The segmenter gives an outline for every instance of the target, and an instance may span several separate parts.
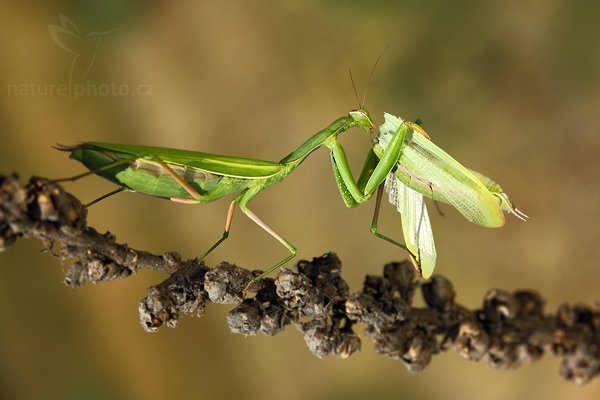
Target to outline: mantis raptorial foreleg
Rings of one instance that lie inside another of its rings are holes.
[[[336,183],[340,191],[340,195],[341,195],[346,207],[351,208],[355,207],[359,204],[354,197],[349,191],[342,176],[335,157],[333,151],[332,151],[330,155],[335,179],[336,179]],[[357,192],[360,193],[360,191]]]
[[[357,182],[357,185],[360,191],[364,193],[364,190],[369,179],[373,174],[379,160],[372,148],[370,148],[368,153],[365,159],[361,173]]]
[[[332,139],[328,146],[331,150],[332,163],[336,180],[345,203],[349,208],[369,200],[376,188],[377,190],[376,204],[370,231],[377,237],[408,251],[412,258],[416,258],[405,245],[379,232],[377,226],[383,189],[383,182],[395,166],[400,156],[405,136],[408,131],[407,126],[400,126],[379,160],[372,149],[368,153],[359,180],[355,182],[342,146],[336,138]]]
[[[367,155],[364,166],[358,181],[355,181],[350,168],[343,148],[336,137],[332,137],[326,144],[330,149],[334,171],[339,188],[346,203],[349,207],[366,202],[383,182],[395,166],[400,156],[405,136],[409,129],[407,126],[401,125],[384,151],[378,163],[372,149]],[[348,193],[352,198],[353,202],[348,199]]]
[[[359,188],[355,181],[350,168],[343,148],[337,139],[338,138],[331,138],[330,142],[327,144],[330,149],[333,168],[337,183],[341,194],[347,206],[352,207],[365,202],[371,197],[371,194],[365,195]]]
[[[379,187],[385,180],[390,172],[395,168],[402,151],[404,144],[405,138],[410,129],[407,125],[401,124],[384,150],[382,155],[373,173],[369,178],[364,189],[364,193],[373,193],[375,189]]]

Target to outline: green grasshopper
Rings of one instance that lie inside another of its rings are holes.
[[[187,204],[207,203],[231,194],[238,194],[229,205],[223,235],[202,255],[201,260],[228,238],[235,207],[239,206],[242,212],[284,246],[290,254],[257,276],[254,281],[259,280],[291,259],[296,255],[296,248],[253,213],[246,205],[261,191],[281,181],[305,160],[318,147],[328,147],[338,188],[347,207],[354,207],[369,200],[377,189],[377,201],[371,227],[372,234],[408,251],[422,275],[429,278],[435,265],[435,248],[429,222],[423,202],[423,196],[452,205],[472,222],[494,228],[504,224],[503,209],[523,219],[524,215],[517,210],[499,185],[482,175],[468,170],[436,146],[419,126],[386,114],[386,121],[380,130],[380,141],[370,149],[358,180],[354,179],[343,148],[338,140],[340,134],[351,128],[358,127],[369,133],[374,132],[374,125],[368,111],[361,107],[338,119],[311,137],[298,148],[278,162],[274,162],[190,151],[156,147],[87,142],[74,146],[56,146],[61,150],[70,151],[71,157],[83,163],[90,171],[69,179],[72,180],[94,173],[121,186],[101,199],[120,191],[132,191]],[[383,184],[388,179],[388,193],[408,192],[402,197],[390,193],[390,198],[403,214],[403,227],[406,246],[380,233],[377,227]]]
[[[393,169],[386,179],[385,188],[389,195],[389,200],[402,215],[402,221],[405,243],[416,262],[416,266],[424,277],[430,277],[435,266],[436,254],[429,218],[423,200],[423,196],[452,205],[471,222],[487,227],[501,227],[505,221],[503,211],[514,214],[518,218],[525,221],[528,217],[516,208],[509,197],[496,182],[477,172],[466,168],[433,143],[427,134],[419,125],[385,113],[385,123],[381,125],[378,141],[372,149],[378,157],[382,157],[392,139],[402,131],[406,131],[402,141],[402,150]],[[373,190],[367,184],[365,191]]]
[[[380,129],[381,135],[388,136],[393,135],[400,130],[402,126],[408,126],[410,130],[403,140],[403,150],[397,161],[397,167],[394,172],[398,179],[411,188],[422,194],[435,200],[452,205],[471,222],[487,227],[501,227],[505,221],[502,211],[511,213],[521,219],[528,217],[518,210],[504,191],[496,182],[475,171],[466,168],[433,143],[420,126],[416,124],[385,113],[384,117],[385,121]],[[378,154],[383,154],[383,147],[375,145],[373,150]],[[371,190],[368,185],[365,190]]]

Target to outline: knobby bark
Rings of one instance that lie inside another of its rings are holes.
[[[332,354],[344,359],[361,349],[361,339],[355,331],[356,324],[365,324],[366,334],[374,343],[377,352],[402,362],[413,373],[427,367],[434,355],[452,348],[465,358],[495,368],[515,368],[538,359],[548,352],[562,358],[560,373],[565,380],[582,385],[600,374],[600,309],[596,306],[562,304],[553,314],[544,313],[544,299],[533,290],[506,291],[499,289],[488,290],[481,308],[471,310],[457,303],[455,289],[448,278],[437,274],[427,281],[419,281],[410,262],[392,262],[384,266],[382,276],[366,276],[361,292],[351,293],[341,274],[342,263],[333,252],[296,264],[297,273],[283,267],[276,276],[252,284],[246,293],[245,288],[260,271],[252,271],[224,262],[211,269],[198,259],[184,260],[174,251],[158,255],[119,244],[110,232],[102,234],[86,224],[86,209],[76,197],[64,191],[59,184],[45,178],[33,177],[25,185],[14,175],[0,177],[0,251],[5,251],[20,237],[39,239],[51,255],[69,265],[64,282],[72,288],[80,287],[87,281],[97,283],[130,277],[142,268],[164,271],[168,276],[163,282],[149,288],[138,306],[141,325],[147,332],[156,332],[161,326],[175,327],[182,314],[202,316],[208,303],[236,304],[226,317],[230,331],[245,335],[275,335],[292,323],[298,328],[311,352],[320,358]],[[426,307],[412,306],[416,293],[423,295]]]

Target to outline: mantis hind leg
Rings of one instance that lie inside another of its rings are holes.
[[[196,190],[187,182],[183,178],[173,171],[171,167],[161,160],[156,160],[152,161],[162,168],[196,201],[198,202],[202,199],[200,193]]]
[[[254,222],[278,241],[287,248],[290,253],[289,255],[254,278],[248,285],[246,289],[253,283],[260,280],[293,258],[297,253],[297,249],[293,245],[278,234],[250,210],[246,206],[247,201],[242,201],[240,204],[240,208],[243,213]]]
[[[238,197],[231,202],[227,213],[225,227],[222,237],[215,242],[200,258],[201,261],[216,248],[226,239],[229,237],[229,233],[234,213],[235,207],[239,202]]]
[[[189,204],[199,203],[202,199],[201,194],[197,191],[187,182],[180,176],[169,166],[161,160],[154,160],[153,162],[162,167],[193,199],[171,198],[172,201]],[[222,237],[217,240],[198,260],[202,260],[207,256],[225,240],[229,237],[229,233],[234,213],[235,207],[240,201],[245,192],[244,191],[231,202],[227,213],[225,227]]]
[[[75,181],[79,179],[83,178],[90,175],[94,174],[94,171],[88,171],[77,175],[65,178],[54,179],[53,182],[57,183],[62,182],[66,182]]]
[[[130,162],[135,159],[121,159],[103,166],[99,168],[82,173],[71,177],[55,179],[52,181],[56,183],[61,182],[75,181],[90,175],[94,174],[117,167],[124,164],[130,163]],[[65,151],[66,147],[64,148],[54,147],[64,151]]]
[[[98,169],[92,170],[70,177],[66,178],[54,179],[53,182],[57,183],[62,182],[75,181],[84,177],[109,169],[116,167],[123,164],[129,163],[131,160],[126,159],[124,160],[120,160],[106,165]],[[89,202],[83,206],[87,208],[105,199],[128,189],[124,187],[119,187],[119,188],[101,196]],[[68,147],[55,147],[61,150],[68,150]]]
[[[225,240],[229,237],[229,234],[233,217],[235,206],[239,204],[241,211],[251,220],[282,244],[289,250],[290,255],[286,257],[254,278],[248,285],[246,289],[253,283],[260,280],[290,260],[296,255],[297,251],[295,247],[277,233],[250,210],[247,206],[247,204],[257,192],[252,192],[244,191],[237,196],[230,204],[227,214],[225,228],[222,237],[213,244],[200,258],[201,261]]]
[[[84,207],[88,208],[97,203],[101,201],[118,193],[125,191],[126,189],[122,187],[119,188],[101,196],[85,204]]]

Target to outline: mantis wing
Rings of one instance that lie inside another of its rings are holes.
[[[424,201],[423,195],[405,185],[393,174],[389,174],[385,182],[385,189],[388,194],[389,202],[395,205],[397,211],[401,213],[402,227],[406,246],[415,257],[420,269],[421,275],[427,280],[432,274],[434,269],[437,256],[432,231],[428,214]]]
[[[501,227],[504,223],[505,219],[500,206],[499,201],[475,175],[432,142],[417,130],[413,129],[406,134],[405,141],[394,175],[405,185],[427,197],[452,205],[469,221],[487,227]],[[380,128],[380,139],[393,136],[404,121],[398,117],[385,113],[385,122]]]
[[[158,147],[94,142],[84,142],[72,148],[72,158],[79,159],[86,155],[99,154],[111,157],[125,157],[133,159],[160,160],[168,164],[205,171],[212,174],[247,179],[258,179],[270,177],[281,171],[281,164],[273,162],[253,159],[219,155],[217,154]]]

